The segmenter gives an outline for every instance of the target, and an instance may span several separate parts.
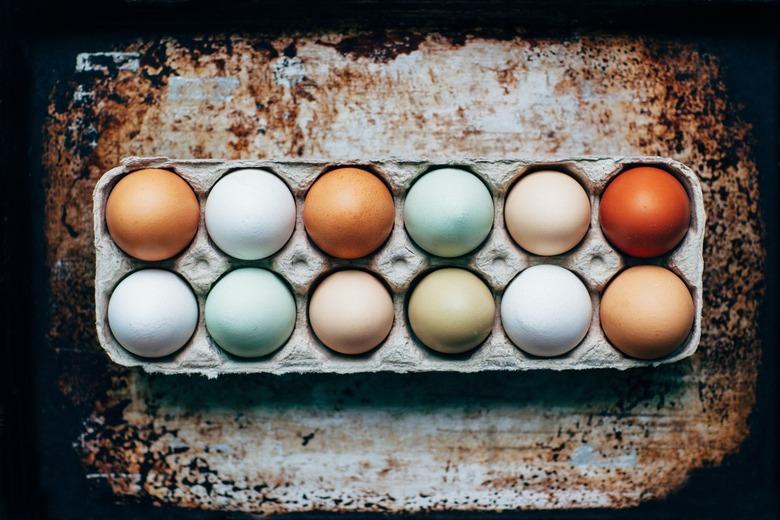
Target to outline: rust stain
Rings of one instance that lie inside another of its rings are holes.
[[[627,507],[678,489],[692,469],[721,462],[747,435],[747,418],[753,406],[760,349],[756,320],[763,291],[763,252],[756,169],[750,155],[751,132],[727,98],[718,59],[690,45],[629,38],[527,39],[513,34],[431,35],[410,33],[299,35],[268,40],[226,36],[136,43],[121,51],[139,53],[138,71],[123,70],[107,60],[99,71],[76,72],[56,85],[49,104],[44,161],[48,174],[46,233],[52,297],[50,345],[61,362],[56,384],[68,401],[88,412],[78,446],[87,473],[102,476],[114,493],[185,507],[259,512],[488,510],[514,508]],[[203,379],[151,376],[111,365],[95,341],[92,299],[94,269],[90,198],[97,178],[126,155],[236,158],[285,156],[324,157],[569,156],[587,154],[654,154],[672,156],[691,166],[702,179],[707,213],[704,326],[701,345],[692,362],[650,370],[554,374],[412,375]]]
[[[383,33],[369,33],[343,37],[337,43],[329,44],[321,40],[317,43],[325,45],[331,45],[343,55],[352,59],[365,58],[381,63],[385,63],[394,59],[401,55],[410,53],[416,50],[425,39],[423,35],[415,33]]]

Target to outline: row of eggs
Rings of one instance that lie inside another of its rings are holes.
[[[612,280],[602,294],[599,309],[600,324],[609,342],[626,356],[642,359],[655,359],[670,354],[687,338],[694,321],[694,303],[685,283],[670,270],[654,265],[638,265],[624,270]],[[514,344],[528,354],[541,357],[562,356],[576,347],[586,335],[592,322],[592,302],[588,290],[578,276],[563,267],[543,263],[521,271],[506,288],[501,299],[500,316],[503,329]],[[280,276],[263,268],[245,267],[228,272],[213,285],[205,300],[204,319],[209,336],[226,352],[244,359],[270,355],[287,342],[296,324],[296,305],[294,295]],[[156,358],[170,355],[185,345],[196,329],[199,313],[196,297],[186,281],[171,271],[153,268],[132,272],[115,287],[108,304],[108,325],[119,344],[138,356]],[[413,284],[407,303],[407,320],[418,341],[440,354],[460,354],[477,348],[491,334],[496,314],[495,298],[486,284],[475,274],[463,268],[445,267],[424,274]],[[394,321],[393,300],[384,283],[374,274],[356,268],[331,272],[314,287],[308,306],[308,321],[315,335],[327,348],[345,355],[360,355],[376,348],[387,338]]]
[[[196,234],[201,212],[195,193],[185,180],[168,170],[144,169],[125,175],[112,190],[106,203],[106,221],[109,234],[124,252],[143,261],[157,261],[171,258],[184,250]],[[295,229],[296,211],[294,198],[286,183],[268,170],[240,169],[223,176],[209,192],[204,211],[207,232],[216,246],[228,255],[245,261],[270,257],[284,246]],[[326,254],[352,260],[371,254],[385,242],[393,228],[395,209],[392,194],[381,179],[365,169],[349,167],[333,169],[320,176],[307,192],[303,207],[303,222],[310,239]],[[654,167],[633,167],[622,172],[607,187],[600,200],[599,221],[606,238],[620,251],[631,256],[645,258],[660,256],[674,248],[686,234],[690,220],[690,203],[684,187],[672,174]],[[493,226],[494,201],[486,185],[475,174],[458,168],[440,168],[425,173],[411,185],[403,204],[404,227],[415,243],[430,254],[443,257],[457,257],[471,252],[483,242]],[[589,229],[591,209],[589,196],[579,182],[565,172],[545,170],[526,174],[512,187],[505,200],[504,217],[508,233],[521,247],[533,254],[547,256],[563,254],[577,245]]]

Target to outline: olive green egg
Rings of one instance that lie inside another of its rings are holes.
[[[458,268],[442,268],[427,274],[413,289],[408,306],[408,318],[412,329],[417,338],[428,347],[442,354],[459,354],[473,349],[479,345],[490,335],[494,322],[496,309],[494,299],[490,290],[480,278],[467,270]]]

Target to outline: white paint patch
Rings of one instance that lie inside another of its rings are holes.
[[[78,103],[82,103],[91,102],[94,98],[94,92],[92,91],[85,90],[83,85],[79,84],[73,94],[73,98],[74,102]]]
[[[120,478],[138,480],[142,475],[138,473],[102,473],[94,472],[86,474],[86,479],[116,479]]]
[[[213,77],[209,78],[176,76],[172,76],[169,80],[169,86],[168,97],[169,101],[230,101],[234,92],[240,84],[238,78],[232,77]]]
[[[585,444],[574,449],[570,457],[571,462],[576,466],[583,468],[587,467],[591,468],[595,467],[600,468],[628,468],[635,467],[637,463],[637,453],[633,449],[629,452],[625,454],[612,457],[607,457],[595,450],[592,446]]]
[[[282,56],[273,63],[273,78],[276,83],[288,89],[302,81],[305,77],[305,71],[302,61],[297,57],[290,58],[286,56]]]
[[[75,70],[78,72],[88,72],[92,71],[109,72],[110,70],[108,63],[111,62],[116,69],[121,70],[137,71],[140,65],[138,52],[96,52],[94,53],[79,53],[76,58],[76,66]]]

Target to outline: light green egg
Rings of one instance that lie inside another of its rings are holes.
[[[270,354],[282,346],[290,336],[295,326],[296,314],[295,299],[285,283],[277,276],[268,270],[257,268],[240,268],[229,273],[215,283],[208,295],[205,306],[205,322],[209,334],[220,347],[231,354],[242,357],[258,357]]]
[[[494,207],[491,194],[483,182],[473,174],[464,170],[453,168],[442,168],[427,173],[414,183],[408,193],[404,203],[404,219],[406,230],[417,245],[432,254],[444,257],[454,257],[466,254],[477,248],[488,235],[492,227],[494,215]]]

